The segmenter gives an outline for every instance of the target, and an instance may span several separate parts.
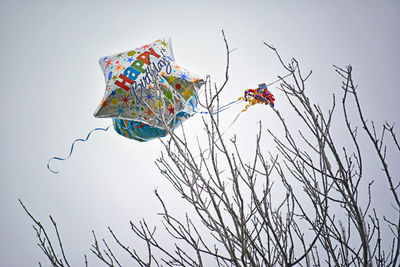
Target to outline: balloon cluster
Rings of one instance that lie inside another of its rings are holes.
[[[273,94],[268,90],[266,85],[261,83],[257,89],[246,89],[244,95],[244,97],[240,97],[239,100],[244,100],[248,102],[249,102],[245,107],[243,111],[247,110],[249,106],[252,106],[256,104],[263,104],[267,105],[269,104],[273,109],[275,99]]]

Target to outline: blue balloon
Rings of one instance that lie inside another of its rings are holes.
[[[127,138],[142,142],[145,142],[157,138],[163,137],[167,135],[168,131],[164,129],[148,125],[142,122],[130,120],[118,119],[113,119],[113,123],[114,129],[118,134]],[[184,112],[181,112],[176,115],[176,118],[171,121],[169,127],[173,129],[180,125],[186,118],[190,117],[190,115]]]

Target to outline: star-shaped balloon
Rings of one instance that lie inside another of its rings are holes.
[[[168,126],[173,128],[185,119],[194,114],[197,103],[197,93],[203,82],[199,77],[176,64],[174,60],[170,39],[162,39],[135,49],[101,58],[99,62],[105,77],[106,88],[104,96],[94,114],[97,118],[114,118],[114,128],[119,125],[132,125],[122,120],[133,121],[138,124],[165,130]],[[179,123],[175,122],[178,117]]]

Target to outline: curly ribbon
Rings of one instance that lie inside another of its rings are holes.
[[[58,171],[55,171],[50,168],[50,162],[53,160],[67,160],[72,155],[75,143],[78,142],[86,142],[89,138],[92,133],[92,132],[97,131],[106,131],[111,127],[109,126],[105,128],[97,128],[93,129],[90,131],[85,139],[81,139],[81,138],[74,140],[71,146],[71,148],[68,156],[64,158],[57,157],[53,157],[48,160],[47,167],[52,173],[58,173]]]
[[[249,102],[245,107],[243,110],[243,112],[247,110],[249,106],[252,106],[256,104],[263,104],[267,105],[269,104],[273,109],[275,99],[273,94],[268,90],[266,85],[264,84],[260,84],[258,88],[254,89],[246,89],[244,95],[244,97],[240,97],[239,100],[243,100]]]

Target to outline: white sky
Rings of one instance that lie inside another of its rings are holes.
[[[330,103],[329,97],[333,92],[340,94],[338,76],[333,72],[332,63],[341,66],[351,63],[354,68],[354,78],[359,85],[360,95],[369,117],[377,121],[399,121],[400,58],[399,54],[400,4],[396,1],[170,1],[44,1],[4,1],[0,2],[0,57],[2,61],[0,68],[1,87],[0,92],[1,145],[0,160],[0,266],[32,266],[40,260],[45,263],[30,222],[18,203],[18,198],[22,199],[35,216],[49,226],[48,214],[52,215],[58,223],[71,262],[74,266],[83,265],[83,254],[88,254],[93,267],[99,262],[90,255],[91,229],[110,240],[105,227],[110,226],[128,241],[129,220],[137,221],[143,217],[153,222],[161,209],[152,192],[155,188],[179,210],[181,203],[169,185],[156,169],[154,162],[161,148],[159,141],[140,143],[120,137],[112,131],[95,134],[86,144],[78,144],[72,157],[67,162],[54,162],[53,166],[61,172],[55,176],[46,169],[46,162],[52,156],[66,155],[74,138],[85,137],[90,128],[108,126],[111,120],[95,119],[92,115],[103,95],[104,79],[97,61],[100,57],[134,48],[165,36],[171,36],[176,62],[203,77],[209,73],[217,84],[224,79],[225,53],[221,32],[224,28],[230,46],[236,49],[231,58],[231,79],[223,96],[228,103],[240,96],[244,89],[275,80],[277,75],[284,74],[273,54],[261,43],[263,39],[278,48],[286,61],[293,57],[297,58],[305,70],[314,70],[309,85],[312,98],[322,104]],[[268,124],[268,112],[261,108],[254,108],[245,113],[231,131],[253,139],[257,126],[256,122],[262,118]],[[193,135],[199,131],[200,115],[184,123]],[[240,107],[224,117],[228,123],[240,111]],[[279,106],[279,92],[277,96],[277,108],[285,108]]]

